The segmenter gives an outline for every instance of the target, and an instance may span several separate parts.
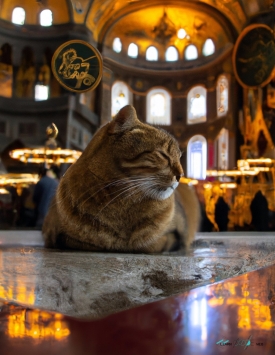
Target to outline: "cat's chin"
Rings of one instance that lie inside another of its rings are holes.
[[[177,182],[175,182],[171,185],[173,186],[168,187],[167,189],[163,191],[159,191],[157,196],[156,197],[157,200],[165,200],[171,196],[177,187],[179,183]]]

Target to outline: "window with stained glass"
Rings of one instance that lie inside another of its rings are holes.
[[[169,93],[165,90],[160,88],[156,88],[148,92],[147,97],[147,114],[146,119],[147,123],[157,125],[171,125],[171,118],[170,105],[171,97]]]
[[[217,116],[219,117],[227,114],[228,110],[228,101],[229,97],[228,92],[228,80],[226,76],[222,75],[218,78],[216,90],[217,102]]]
[[[111,92],[112,98],[112,103],[111,112],[113,118],[118,112],[124,106],[132,103],[132,94],[129,89],[127,85],[123,82],[122,81],[118,81],[113,84],[112,89],[112,94]]]
[[[207,108],[206,101],[206,97],[207,93],[206,89],[202,86],[196,86],[190,90],[187,96],[187,123],[189,124],[193,124],[206,121]]]
[[[206,140],[203,136],[199,135],[196,135],[191,138],[188,143],[187,148],[187,174],[189,178],[204,180],[206,176],[207,156],[207,144]]]
[[[17,7],[13,9],[12,16],[12,20],[11,18],[12,23],[20,25],[23,25],[25,22],[25,10],[21,7]]]

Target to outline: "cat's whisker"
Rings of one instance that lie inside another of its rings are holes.
[[[124,188],[117,191],[114,193],[120,192],[119,195],[115,196],[111,201],[109,201],[107,205],[114,201],[117,198],[127,192],[127,193],[131,190],[133,190],[131,194],[127,194],[127,198],[136,193],[141,193],[142,191],[141,186],[147,183],[150,184],[146,179],[142,179],[145,180],[144,182],[140,183],[140,181],[135,182],[135,183],[125,187]],[[106,204],[103,208],[107,207]]]
[[[111,203],[124,193],[127,192],[132,189],[136,188],[138,186],[132,186],[122,192],[118,195],[116,196],[107,203],[94,217],[95,218]]]
[[[122,180],[117,180],[110,183],[109,183],[99,190],[98,190],[93,194],[88,196],[88,198],[81,202],[80,206],[81,207],[89,200],[101,191],[112,185],[115,186],[115,184],[120,185],[124,185],[122,184],[129,186],[130,181],[128,179],[124,181],[121,179]],[[114,193],[109,193],[109,195],[113,194]],[[88,192],[86,191],[84,194],[85,194]],[[118,191],[113,192],[115,193]],[[83,196],[82,194],[81,198]]]
[[[137,182],[148,181],[148,177],[142,177],[128,178],[127,176],[127,178],[116,180],[109,183],[100,189],[98,190],[93,194],[88,196],[88,198],[81,202],[80,207],[81,207],[89,200],[101,191],[109,187],[114,186],[124,185],[121,190],[117,190],[111,193],[108,194],[110,195],[114,194],[121,191],[122,191],[122,189],[126,188],[134,182],[136,183]],[[86,191],[85,193],[80,196],[81,197],[88,192]],[[153,179],[151,176],[152,180],[154,180],[154,176]]]

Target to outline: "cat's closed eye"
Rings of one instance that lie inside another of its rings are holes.
[[[170,163],[171,161],[170,157],[164,152],[160,150],[157,151],[158,155],[162,155],[160,156],[165,159]]]

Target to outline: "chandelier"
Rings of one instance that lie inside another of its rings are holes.
[[[68,149],[63,149],[57,146],[56,138],[58,134],[58,130],[55,124],[53,122],[46,130],[47,140],[44,147],[28,148],[15,149],[9,152],[10,156],[14,159],[19,160],[24,163],[34,163],[39,164],[43,163],[45,166],[50,167],[51,165],[70,164],[74,163],[77,159],[81,156],[82,152],[76,150]]]

